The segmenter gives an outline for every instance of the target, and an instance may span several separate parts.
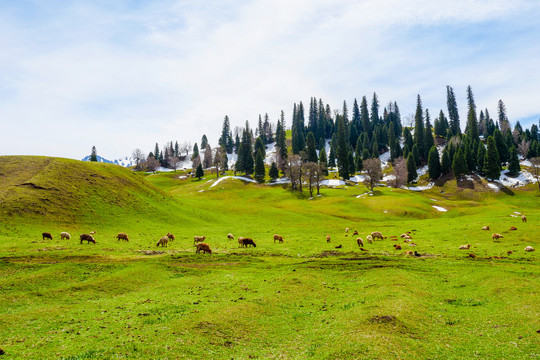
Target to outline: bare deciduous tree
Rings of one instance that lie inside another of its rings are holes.
[[[374,158],[372,159],[368,159],[364,161],[364,171],[366,172],[365,179],[364,183],[370,187],[372,193],[375,185],[381,180],[383,175],[382,172],[381,163],[379,158]]]
[[[303,173],[304,177],[304,181],[308,184],[309,191],[310,193],[310,197],[313,197],[313,191],[315,187],[317,190],[317,195],[321,194],[320,193],[320,187],[321,183],[324,178],[320,165],[314,162],[309,162],[304,164],[304,169]]]
[[[185,153],[185,156],[187,156],[192,148],[191,142],[184,141],[179,147],[179,152],[181,153]]]
[[[145,160],[145,156],[141,149],[137,148],[132,152],[132,157],[135,163],[135,169],[137,170],[141,170],[141,168],[140,164]]]
[[[392,174],[393,174],[395,178],[392,182],[392,186],[396,188],[398,188],[406,184],[407,182],[408,171],[407,170],[407,161],[402,157],[395,159]]]
[[[175,170],[175,172],[181,166],[182,162],[179,158],[180,157],[172,157],[170,160],[170,164],[171,168]]]
[[[524,139],[523,139],[518,146],[518,151],[521,156],[526,157],[529,151],[531,143],[531,141],[527,141]]]
[[[288,158],[288,163],[286,169],[286,174],[289,178],[291,182],[291,190],[295,191],[297,190],[302,192],[302,163],[298,155],[293,155]]]
[[[196,156],[192,161],[192,168],[194,172],[201,163],[201,161],[200,156]]]
[[[533,174],[536,180],[540,191],[540,157],[534,157],[536,158],[531,158],[530,160],[533,165],[533,170],[532,168]]]
[[[215,149],[214,153],[214,157],[213,164],[215,168],[216,173],[216,177],[219,178],[219,171],[224,169],[224,154],[226,154],[222,147],[219,146]]]
[[[212,165],[212,150],[209,144],[207,144],[205,148],[205,151],[203,161],[203,168],[210,168]]]
[[[159,166],[160,165],[159,160],[152,156],[148,156],[146,162],[146,170],[148,171],[155,172],[156,170]]]

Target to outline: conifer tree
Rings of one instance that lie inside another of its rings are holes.
[[[357,131],[359,133],[363,132],[363,125],[361,119],[360,110],[356,98],[354,99],[353,108],[352,118],[351,122],[354,124]],[[351,144],[357,143],[355,142],[351,142]]]
[[[486,155],[486,150],[484,145],[480,140],[478,143],[477,154],[476,163],[477,169],[481,172],[483,172],[484,168],[484,163]]]
[[[428,167],[429,177],[432,179],[436,179],[440,177],[441,173],[441,167],[439,155],[438,151],[436,147],[437,146],[432,146],[429,153],[428,158]]]
[[[415,180],[417,176],[416,165],[412,152],[410,152],[408,157],[407,160],[407,168],[408,174],[407,179],[407,183],[411,183]]]
[[[355,162],[354,157],[352,151],[349,151],[347,156],[348,162],[348,169],[349,175],[354,175],[355,173]]]
[[[223,123],[221,136],[218,142],[221,147],[225,149],[227,153],[231,154],[233,150],[232,142],[232,138],[230,135],[230,122],[228,116],[226,115]]]
[[[239,154],[240,143],[240,139],[238,133],[235,138],[234,147],[234,151],[237,153],[235,154]]]
[[[460,177],[468,172],[468,170],[466,162],[465,157],[461,149],[462,148],[459,148],[456,153],[453,160],[452,165],[452,171],[456,180],[460,178]]]
[[[444,148],[443,153],[441,163],[441,173],[444,174],[448,174],[451,170],[451,162],[448,149],[445,146],[445,150]]]
[[[504,135],[507,133],[511,132],[510,124],[509,123],[506,112],[506,108],[502,100],[498,100],[498,120],[501,133]]]
[[[472,141],[475,141],[479,139],[478,122],[476,112],[476,107],[472,90],[470,84],[467,88],[468,110],[468,117],[466,131],[467,135],[471,138]]]
[[[420,157],[417,144],[414,144],[411,152],[413,155],[414,161],[415,159],[415,164],[416,166],[420,166],[421,164]]]
[[[499,155],[495,141],[495,139],[491,136],[488,137],[486,155],[484,163],[484,170],[486,178],[494,180],[499,179],[500,175],[500,160]]]
[[[472,150],[472,147],[471,142],[468,136],[467,137],[467,142],[466,140],[464,144],[465,154],[464,152],[465,159],[467,166],[468,172],[474,171],[476,168],[476,159]]]
[[[90,158],[90,161],[95,162],[99,161],[97,159],[97,151],[95,146],[92,146]]]
[[[449,128],[452,135],[457,135],[461,133],[460,127],[459,116],[456,100],[452,87],[447,86],[447,103],[449,118]]]
[[[199,149],[197,143],[195,143],[193,147],[193,152],[191,160],[192,158],[192,160],[199,156]],[[159,153],[159,148],[158,150],[157,144],[156,144],[155,155],[157,159],[157,157],[160,155],[156,155],[157,154]]]
[[[368,138],[368,142],[370,140],[371,136],[371,125],[369,117],[369,113],[367,103],[366,97],[364,96],[363,96],[360,107],[360,115],[362,123],[363,129],[364,134],[366,134]]]
[[[199,163],[199,165],[197,167],[195,176],[200,180],[204,175],[204,171],[201,163]]]
[[[371,109],[371,123],[372,127],[376,126],[379,122],[379,102],[376,93],[374,92],[372,100]]]
[[[379,149],[378,141],[376,139],[374,135],[373,139],[373,143],[372,147],[371,156],[373,158],[377,158],[380,156]]]
[[[500,131],[496,129],[494,132],[493,136],[498,153],[499,157],[501,163],[505,163],[509,160],[509,156],[508,147]]]
[[[326,152],[325,148],[322,148],[320,151],[319,162],[320,167],[323,175],[327,176],[328,174],[328,164]]]
[[[420,95],[417,95],[417,102],[415,118],[414,144],[418,147],[418,153],[420,156],[420,158],[425,158],[424,154],[426,153],[425,148],[425,133],[423,115],[422,105]]]
[[[358,164],[359,158],[361,162],[363,150],[362,142],[361,138],[358,138],[356,145],[355,152],[355,160],[356,164],[355,167],[357,171],[361,171],[361,166],[359,169]]]
[[[156,143],[155,146],[154,155],[156,159],[160,158],[161,154],[160,150],[159,149],[158,143]],[[198,148],[197,150],[197,156],[198,154]]]
[[[414,144],[414,142],[411,134],[409,128],[405,127],[403,131],[404,142],[404,146],[406,145],[410,152]]]
[[[514,176],[518,175],[520,173],[521,169],[518,157],[518,153],[515,147],[513,146],[510,150],[510,159],[508,167],[509,175]]]
[[[349,179],[348,156],[349,147],[347,143],[345,120],[342,116],[337,116],[338,130],[338,145],[337,152],[338,168],[339,176],[346,180]]]
[[[425,158],[428,159],[429,153],[431,151],[431,147],[434,146],[433,129],[430,122],[430,118],[428,109],[426,109],[425,114],[426,121],[425,128]]]
[[[251,140],[251,132],[249,128],[249,124],[246,120],[246,126],[243,132],[242,136],[242,140],[240,144],[236,167],[234,168],[238,171],[244,172],[247,176],[253,173],[254,163]]]
[[[205,149],[207,144],[208,144],[208,140],[205,134],[203,134],[201,141],[201,149]]]
[[[354,122],[350,122],[349,125],[349,143],[352,147],[353,146],[357,143],[358,135],[356,128],[356,126]]]
[[[260,151],[263,158],[263,160],[266,156],[266,153],[265,148],[264,141],[260,135],[256,140],[255,143],[254,150],[254,154],[255,154],[259,151]]]
[[[274,182],[279,176],[279,171],[277,167],[275,162],[272,162],[271,166],[269,170],[269,176]]]
[[[281,171],[284,171],[288,156],[288,151],[286,141],[286,135],[284,125],[284,113],[285,112],[281,111],[281,119],[278,121],[276,129],[276,145],[278,149],[279,161],[279,167]]]
[[[396,145],[399,146],[399,144],[396,140],[393,123],[391,120],[389,128],[388,133],[390,152],[390,161],[393,162],[395,158],[397,158],[398,157],[396,149]]]
[[[307,142],[306,140],[307,148],[307,161],[310,162],[317,162],[318,158],[316,148],[315,138],[314,133],[310,131],[307,136]]]
[[[254,176],[256,180],[260,183],[263,183],[265,178],[266,173],[265,168],[262,152],[259,150],[256,154],[256,159],[255,163]]]
[[[336,158],[335,154],[335,150],[333,146],[331,146],[330,149],[328,163],[328,167],[332,168],[336,167],[336,165],[335,158]]]

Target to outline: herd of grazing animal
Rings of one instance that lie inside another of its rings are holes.
[[[196,246],[196,253],[204,253],[213,254],[209,244],[205,243],[206,236],[202,236],[194,236],[194,246]],[[238,241],[239,247],[245,248],[250,247],[258,247],[252,238],[244,237],[238,237]],[[157,246],[167,247],[169,243],[175,240],[175,235],[168,233],[160,238],[156,245]],[[96,239],[92,236],[97,232],[95,231],[79,235],[80,245],[85,241],[89,244],[91,243],[96,244]],[[366,236],[366,243],[373,244],[374,239],[387,240],[380,231],[374,231]],[[417,246],[412,240],[411,232],[407,231],[399,236],[410,246]],[[129,236],[125,233],[121,232],[114,237],[119,241],[129,242]],[[364,249],[365,243],[361,237],[357,237],[356,242],[361,251],[369,251]],[[284,237],[274,233],[273,238],[274,243],[284,243]],[[53,235],[49,232],[42,232],[42,240],[53,240]],[[61,241],[65,239],[70,240],[72,235],[66,232],[61,232],[60,237]],[[505,237],[502,234],[493,232],[492,237],[494,241]],[[459,250],[469,250],[472,244],[460,245]],[[419,252],[406,251],[404,255],[411,255],[420,256]],[[532,252],[536,250],[531,246],[527,246],[523,251]],[[401,250],[402,246],[398,244],[393,244],[394,250]],[[234,235],[230,233],[226,235],[229,240],[234,240]],[[390,236],[390,241],[398,241],[398,236]],[[481,230],[489,231],[491,226],[483,226]],[[331,235],[326,235],[327,244],[331,242]],[[521,215],[522,222],[527,222],[527,216]],[[513,231],[518,230],[514,225],[507,231]],[[345,236],[348,236],[350,228],[345,228]],[[359,235],[358,231],[354,230],[353,235]],[[337,249],[342,248],[342,244],[335,246]],[[475,257],[474,254],[469,254],[469,257]],[[514,251],[508,251],[509,256]]]

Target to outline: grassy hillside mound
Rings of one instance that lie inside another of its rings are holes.
[[[177,202],[153,185],[128,169],[116,165],[101,163],[83,162],[69,159],[33,156],[2,156],[0,160],[0,216],[5,219],[26,222],[34,220],[41,223],[90,224],[112,221],[135,216],[144,218],[146,214],[158,217],[167,213],[166,208],[177,206]]]

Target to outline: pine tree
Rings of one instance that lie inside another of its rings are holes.
[[[197,143],[195,143],[193,147],[192,160],[199,156],[199,149]],[[155,153],[156,159],[159,155],[159,150],[156,143],[156,146]]]
[[[360,115],[362,123],[363,129],[364,134],[366,134],[368,138],[368,142],[370,140],[371,136],[371,126],[369,117],[369,113],[367,103],[366,97],[364,96],[363,96],[360,107]]]
[[[468,116],[466,132],[473,142],[479,139],[478,122],[476,112],[476,107],[472,90],[470,84],[467,88],[468,110]]]
[[[503,135],[507,133],[511,132],[510,124],[508,120],[506,112],[506,108],[502,100],[499,100],[498,105],[498,118],[500,130]]]
[[[97,151],[95,146],[92,146],[90,158],[90,161],[95,162],[99,161],[97,159]]]
[[[237,160],[237,163],[234,168],[238,171],[244,172],[247,176],[253,173],[254,166],[254,162],[252,150],[251,136],[251,132],[249,126],[249,124],[246,120],[246,126],[243,131],[242,138],[239,149]]]
[[[399,146],[399,144],[396,140],[393,123],[391,120],[389,128],[388,133],[390,152],[390,161],[393,162],[395,158],[397,158],[398,157],[396,149],[396,145]]]
[[[352,151],[349,151],[347,156],[348,162],[348,171],[350,175],[354,175],[355,173],[355,162],[354,157]]]
[[[326,152],[325,148],[323,148],[320,150],[319,163],[320,167],[323,174],[323,175],[327,176],[328,174],[328,166]]]
[[[410,152],[408,157],[407,160],[407,169],[408,173],[407,178],[407,183],[411,183],[415,180],[417,176],[416,165],[412,152]]]
[[[356,129],[359,133],[363,132],[363,125],[361,119],[360,111],[356,97],[354,100],[353,107],[353,111],[352,118],[351,122],[355,125]],[[353,144],[352,141],[351,144]]]
[[[223,123],[221,136],[218,142],[221,147],[226,149],[227,153],[231,154],[233,150],[232,143],[232,138],[230,135],[230,122],[228,116],[226,115]]]
[[[483,172],[484,168],[484,163],[486,155],[486,150],[484,145],[480,140],[478,143],[477,156],[476,161],[477,169],[482,172]]]
[[[198,167],[197,167],[195,176],[200,180],[204,175],[204,171],[201,163],[199,163]]]
[[[441,173],[441,167],[439,155],[438,151],[436,147],[437,146],[432,146],[429,153],[428,158],[428,167],[429,177],[432,179],[436,179],[440,177]]]
[[[425,128],[425,158],[428,159],[429,155],[430,150],[431,152],[431,147],[434,146],[433,129],[430,122],[430,118],[428,109],[426,109],[425,114],[426,121]]]
[[[379,108],[379,104],[377,96],[375,92],[374,92],[372,100],[371,109],[371,123],[372,127],[374,127],[378,124],[379,120],[379,114],[378,112]]]
[[[266,175],[265,167],[262,153],[259,149],[256,154],[256,159],[255,163],[254,176],[256,180],[260,183],[263,183]]]
[[[255,154],[259,151],[260,151],[262,156],[263,156],[263,160],[266,156],[266,154],[264,142],[263,137],[262,139],[260,135],[256,140],[255,143],[254,150],[254,154]]]
[[[161,154],[160,150],[159,149],[158,143],[156,143],[155,146],[154,155],[156,159],[160,158]],[[197,156],[198,154],[198,149],[197,151]]]
[[[372,149],[371,156],[373,158],[379,158],[380,155],[379,150],[379,146],[377,141],[374,136]]]
[[[405,127],[403,131],[404,142],[404,146],[406,145],[410,152],[414,144],[414,142],[411,134],[409,128]]]
[[[203,134],[201,141],[201,149],[205,149],[207,144],[208,144],[208,140],[206,136],[206,135]]]
[[[417,144],[414,144],[411,152],[413,155],[414,161],[415,159],[415,164],[416,166],[420,166],[421,164],[420,157]]]
[[[456,100],[452,87],[447,86],[447,103],[449,118],[449,128],[452,134],[453,135],[457,135],[461,133],[460,127],[459,116]]]
[[[508,147],[500,131],[496,129],[494,132],[493,136],[497,149],[499,156],[500,162],[502,163],[506,163],[509,159],[509,154]]]
[[[336,167],[336,163],[335,160],[336,156],[335,155],[335,151],[333,146],[331,146],[330,149],[328,163],[328,167],[332,168]]]
[[[472,150],[472,146],[469,138],[467,135],[467,140],[464,145],[465,150],[465,154],[464,154],[468,172],[474,171],[476,168],[476,159]]]
[[[274,182],[279,176],[279,171],[277,167],[275,162],[272,162],[269,172],[269,176]]]
[[[415,118],[414,144],[417,146],[420,158],[424,158],[424,154],[426,153],[425,148],[425,133],[423,115],[422,104],[421,100],[420,95],[417,95],[417,102]]]
[[[468,172],[468,170],[466,162],[465,157],[461,149],[462,148],[459,148],[454,157],[452,164],[452,171],[456,180],[460,178],[460,177]]]
[[[451,170],[451,162],[448,149],[446,147],[443,151],[443,153],[441,163],[441,173],[444,174],[448,174]]]
[[[500,160],[498,151],[495,143],[495,139],[491,136],[488,137],[486,155],[484,163],[484,170],[486,178],[494,180],[499,179],[500,175]]]
[[[318,159],[316,148],[315,138],[314,133],[310,131],[307,136],[306,145],[307,143],[307,161],[309,162],[313,162],[317,163]]]
[[[239,154],[240,143],[240,139],[238,133],[235,138],[234,147],[234,151],[237,153],[235,154]]]
[[[338,145],[337,152],[338,168],[339,176],[346,180],[349,179],[348,159],[347,159],[349,148],[347,141],[345,121],[344,117],[338,116],[337,122],[338,124]]]
[[[520,173],[521,169],[516,148],[514,147],[513,146],[510,150],[510,159],[508,167],[509,175],[514,176],[518,175]]]

